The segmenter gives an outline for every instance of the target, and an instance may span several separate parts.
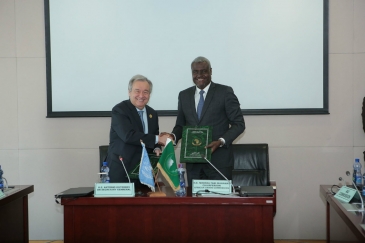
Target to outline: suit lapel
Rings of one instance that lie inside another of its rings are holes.
[[[195,99],[196,86],[193,86],[188,94],[189,95],[188,99],[190,102],[189,107],[192,111],[192,112],[194,115],[194,119],[196,120],[196,124],[200,123],[199,122],[199,121],[196,110]]]
[[[147,127],[148,125],[148,133],[152,132],[150,130],[151,127],[152,129],[152,125],[151,123],[153,122],[153,118],[150,107],[146,105],[145,107],[146,107],[147,123],[148,123]]]
[[[143,132],[143,129],[142,122],[138,113],[135,106],[129,101],[131,100],[128,100],[128,106],[131,112],[129,113],[131,113],[133,118],[138,126],[139,131]]]

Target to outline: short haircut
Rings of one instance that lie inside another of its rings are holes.
[[[152,83],[148,78],[142,75],[136,74],[138,75],[133,76],[130,80],[128,86],[128,91],[131,92],[132,90],[133,83],[136,81],[144,81],[148,82],[150,89],[150,93],[152,93],[153,84]]]
[[[195,58],[191,64],[191,69],[192,67],[192,65],[195,63],[207,63],[210,70],[211,66],[210,62],[207,58],[200,56],[196,58]]]

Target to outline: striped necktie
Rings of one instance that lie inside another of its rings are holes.
[[[144,134],[145,132],[145,125],[143,117],[143,111],[138,111],[138,113],[140,117],[142,124]]]

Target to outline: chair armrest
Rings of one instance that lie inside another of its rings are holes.
[[[276,200],[277,196],[276,191],[276,181],[270,181],[270,186],[272,186],[274,190],[274,196],[275,200],[274,198],[275,202],[274,211],[274,217],[276,214]]]

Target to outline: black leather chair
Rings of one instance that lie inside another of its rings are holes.
[[[270,186],[269,156],[268,151],[268,144],[233,144],[234,163],[234,167],[232,173],[232,181],[234,186]]]
[[[100,156],[99,165],[99,171],[101,167],[102,166],[104,161],[108,161],[105,159],[107,159],[108,149],[109,145],[101,145],[103,146],[99,146],[99,158]],[[110,166],[109,164],[108,166]]]

